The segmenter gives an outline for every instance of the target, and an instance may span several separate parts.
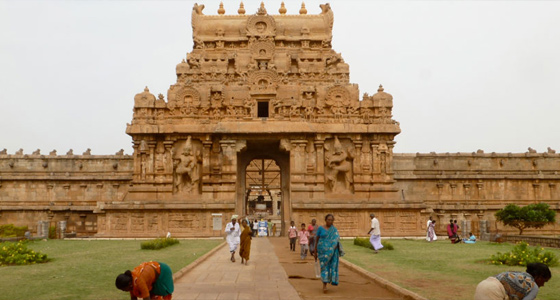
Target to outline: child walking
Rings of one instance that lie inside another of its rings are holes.
[[[295,252],[297,236],[297,229],[295,226],[295,222],[293,221],[291,221],[291,225],[288,231],[288,235],[290,243],[290,250]]]
[[[306,258],[308,250],[309,236],[309,231],[306,230],[305,222],[301,224],[301,229],[298,233],[298,237],[301,250],[301,258],[302,260]]]

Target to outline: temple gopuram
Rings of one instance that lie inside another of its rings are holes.
[[[291,221],[308,223],[315,218],[321,223],[326,214],[333,213],[342,236],[364,235],[369,229],[369,214],[374,212],[380,220],[383,236],[423,236],[426,231],[426,221],[430,215],[437,221],[440,232],[450,218],[459,220],[462,229],[480,234],[515,231],[496,222],[494,213],[509,203],[521,205],[543,202],[560,211],[560,156],[551,149],[542,154],[531,149],[526,153],[464,153],[394,154],[395,137],[402,130],[392,116],[393,98],[381,85],[374,94],[360,93],[359,87],[349,81],[349,66],[331,45],[334,15],[329,4],[320,5],[320,14],[309,14],[303,5],[298,14],[288,14],[283,4],[276,14],[270,14],[262,3],[255,14],[247,14],[242,4],[236,15],[227,15],[221,5],[217,15],[204,15],[204,5],[195,5],[192,11],[193,48],[176,67],[177,80],[164,95],[154,96],[148,88],[134,96],[134,115],[126,130],[133,143],[133,154],[92,155],[89,150],[79,156],[73,153],[41,155],[40,149],[31,154],[0,152],[0,224],[26,225],[34,229],[40,221],[53,226],[63,220],[67,231],[82,236],[109,237],[159,237],[169,232],[175,237],[203,237],[222,236],[225,225],[234,214],[254,219],[266,219],[277,225],[279,235],[284,235]],[[559,234],[560,225],[548,225],[540,232]]]

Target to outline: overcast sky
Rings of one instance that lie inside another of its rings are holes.
[[[560,1],[348,1],[330,0],[335,17],[332,47],[350,64],[350,82],[359,84],[360,93],[374,94],[381,83],[394,98],[393,118],[400,122],[402,133],[396,137],[395,153],[472,152],[482,148],[486,152],[526,152],[529,146],[543,153],[548,146],[560,151]],[[44,155],[54,149],[64,155],[71,147],[77,155],[91,147],[93,154],[113,154],[122,148],[132,154],[131,137],[125,134],[126,124],[131,121],[134,95],[148,86],[153,94],[166,94],[170,85],[176,82],[175,67],[192,49],[191,11],[195,1],[0,1],[0,150],[7,148],[10,155],[22,147],[27,154],[39,148]],[[216,15],[220,1],[198,1],[206,6],[204,14]],[[305,1],[309,14],[318,14],[324,1]],[[269,14],[277,14],[281,1],[264,1]],[[289,14],[298,14],[301,1],[285,1]],[[236,14],[240,2],[226,0],[226,14]],[[245,1],[247,14],[256,12],[261,1]]]

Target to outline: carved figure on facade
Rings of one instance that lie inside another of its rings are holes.
[[[246,110],[246,113],[251,117],[255,117],[257,116],[256,111],[257,107],[257,103],[256,99],[248,98],[244,100],[244,106]]]
[[[181,153],[178,159],[175,159],[174,190],[175,193],[186,192],[194,192],[199,193],[200,178],[201,176],[200,172],[201,170],[202,159],[200,151],[194,149],[191,136],[189,136]]]
[[[275,46],[273,41],[269,40],[260,41],[259,39],[259,41],[255,41],[251,43],[251,51],[253,58],[258,59],[272,59],[274,55]]]
[[[267,13],[263,3],[261,3],[261,6],[258,11],[256,15],[250,16],[247,20],[247,24],[246,29],[247,35],[252,36],[274,36],[276,33],[276,23],[273,17],[269,16]]]
[[[215,89],[213,88],[211,92],[210,99],[211,107],[215,108],[219,108],[223,106],[223,100],[224,98],[220,89]]]
[[[165,149],[162,143],[161,142],[157,144],[156,151],[155,157],[156,155],[155,164],[155,171],[159,173],[160,173],[164,172],[165,166]]]
[[[336,136],[332,145],[325,144],[325,175],[326,185],[331,192],[336,193],[353,193],[353,186],[354,182],[352,168],[353,170],[353,149],[347,146],[343,146],[343,145]]]
[[[278,84],[279,79],[278,75],[275,71],[271,70],[260,70],[256,71],[248,72],[248,76],[247,80],[250,86],[252,92],[263,93],[276,93],[276,89]]]

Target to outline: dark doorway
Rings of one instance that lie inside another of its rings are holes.
[[[258,104],[258,117],[261,118],[268,118],[269,116],[269,102],[267,101],[259,101]]]

